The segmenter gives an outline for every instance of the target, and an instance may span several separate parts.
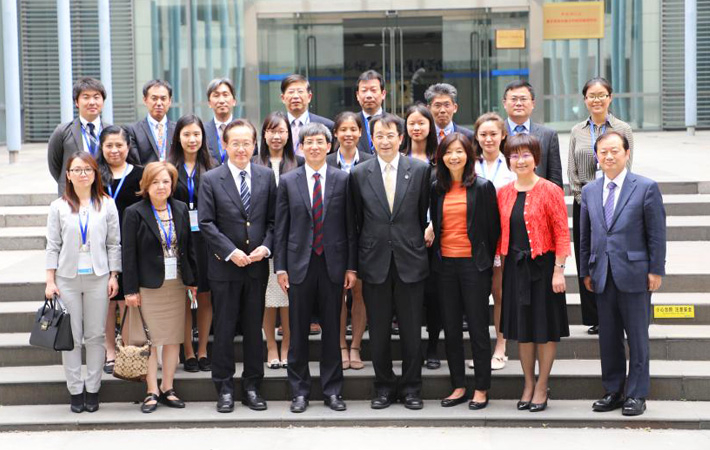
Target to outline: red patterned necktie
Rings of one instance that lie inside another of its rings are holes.
[[[316,173],[313,176],[315,181],[313,191],[312,203],[313,229],[313,241],[312,248],[315,253],[320,256],[323,252],[323,201],[321,191],[320,174]]]

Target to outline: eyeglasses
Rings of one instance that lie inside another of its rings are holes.
[[[73,175],[78,176],[83,174],[90,175],[94,173],[94,169],[93,169],[89,167],[85,168],[76,168],[70,169],[70,171]]]
[[[533,158],[533,155],[530,153],[521,153],[523,154],[517,153],[515,153],[510,155],[509,159],[512,161],[516,161],[519,159],[523,160]]]
[[[233,141],[228,144],[228,147],[235,149],[247,149],[252,148],[254,147],[254,143],[250,141],[241,142],[235,141]]]
[[[392,133],[390,133],[385,135],[383,134],[378,134],[374,135],[374,139],[378,141],[385,140],[393,140],[397,138],[399,134]]]
[[[432,104],[432,108],[437,109],[442,109],[440,108],[448,109],[453,108],[454,104],[450,102],[444,102],[442,103],[436,102]]]
[[[590,101],[594,101],[596,100],[603,101],[610,97],[610,95],[608,94],[603,94],[595,95],[591,94],[586,96],[586,99]]]
[[[510,97],[510,101],[514,104],[520,103],[522,104],[526,103],[531,99],[529,98],[524,96],[520,97],[514,96],[512,97]]]

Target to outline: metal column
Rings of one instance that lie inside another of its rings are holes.
[[[107,95],[102,112],[102,120],[110,124],[114,123],[113,116],[112,75],[111,46],[110,9],[109,0],[98,0],[98,6],[100,57],[100,66],[101,80],[104,86]]]
[[[696,0],[685,0],[685,50],[684,54],[685,68],[685,124],[689,135],[694,135],[697,122],[697,4]]]
[[[17,162],[21,145],[21,114],[20,91],[20,75],[17,14],[16,0],[3,0],[2,6],[4,70],[6,102],[6,128],[7,146],[9,153],[9,163]]]
[[[70,4],[69,0],[57,0],[57,15],[58,31],[59,53],[60,96],[61,116],[61,123],[73,121],[72,71],[71,29]]]

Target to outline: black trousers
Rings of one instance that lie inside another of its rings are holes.
[[[582,321],[584,325],[590,326],[599,325],[599,320],[596,301],[594,293],[587,290],[584,285],[582,277],[578,277],[580,299],[581,301]],[[577,273],[580,272],[580,223],[580,214],[581,206],[576,200],[573,203],[573,241]]]
[[[440,334],[443,328],[442,320],[440,310],[437,279],[439,274],[432,271],[425,282],[424,305],[425,324],[428,334],[428,339],[425,357],[438,359],[437,350]],[[429,247],[429,254],[430,268],[431,266],[431,258],[435,256]]]
[[[370,346],[375,374],[375,389],[377,393],[390,396],[413,394],[419,395],[421,390],[422,353],[421,348],[421,328],[425,280],[414,283],[405,283],[399,277],[393,256],[385,283],[379,284],[363,283],[363,293],[369,327]],[[397,379],[392,368],[391,341],[391,322],[395,312],[397,316],[402,357],[402,375],[398,386]]]
[[[219,394],[234,393],[234,384],[233,377],[235,373],[234,340],[238,324],[243,334],[244,369],[242,375],[242,391],[258,390],[264,375],[263,356],[263,339],[261,329],[265,304],[266,279],[245,278],[229,282],[211,280],[210,285],[212,290],[214,339],[212,349],[212,379]]]
[[[311,377],[309,369],[309,339],[311,319],[314,310],[318,311],[318,318],[322,331],[321,339],[320,376],[323,394],[326,396],[342,394],[343,374],[340,350],[340,317],[342,302],[343,281],[336,283],[332,282],[328,275],[325,255],[318,256],[312,251],[307,274],[303,282],[298,284],[290,283],[289,294],[290,343],[288,355],[288,366],[287,371],[293,397],[300,396],[310,397],[311,389]]]
[[[468,319],[469,335],[475,370],[475,390],[489,390],[491,383],[491,349],[489,329],[489,299],[492,283],[492,268],[481,272],[476,267],[472,258],[444,258],[442,260],[442,269],[438,276],[439,298],[444,327],[446,352],[453,389],[465,387],[465,359],[462,326],[462,318],[465,312]]]

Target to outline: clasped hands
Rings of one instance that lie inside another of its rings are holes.
[[[248,255],[240,249],[235,249],[230,258],[233,263],[239,267],[244,267],[252,263],[260,261],[264,259],[268,256],[268,252],[267,248],[263,246],[260,246],[255,249]]]

